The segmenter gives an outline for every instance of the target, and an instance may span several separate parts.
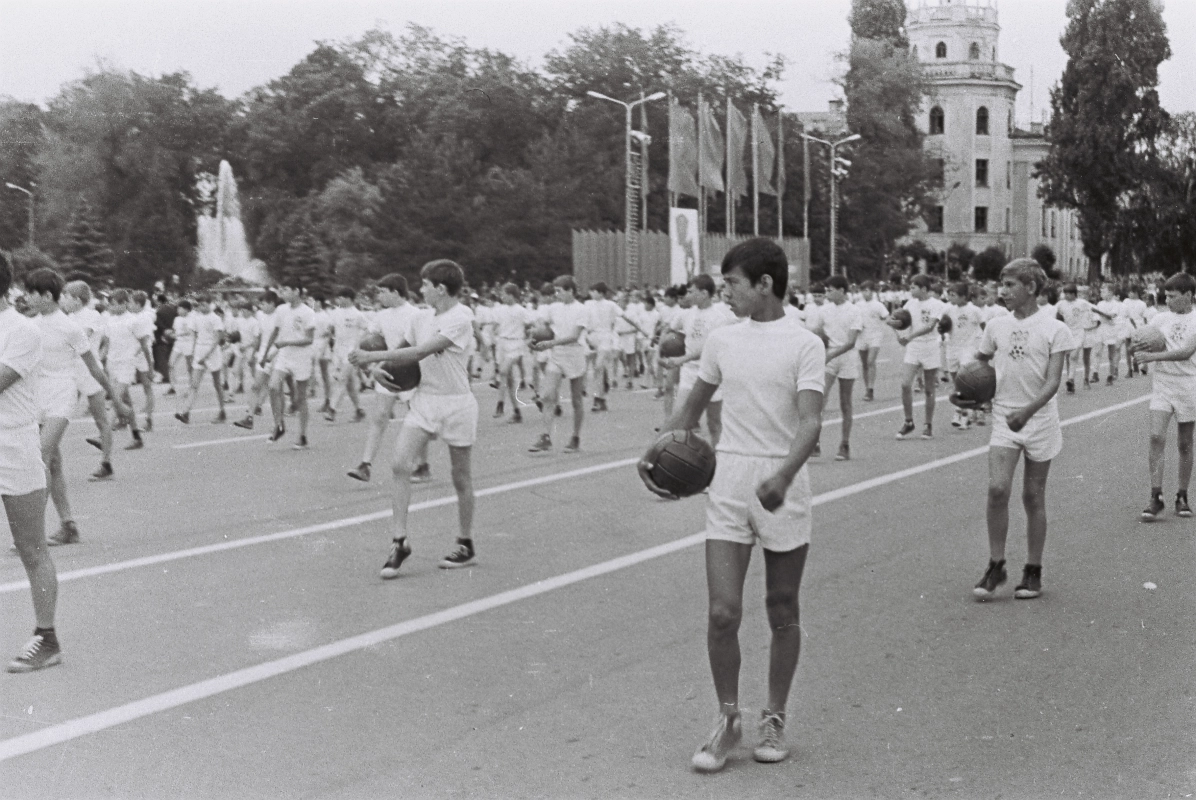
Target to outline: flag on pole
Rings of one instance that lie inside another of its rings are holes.
[[[722,170],[724,157],[723,148],[724,140],[713,112],[703,99],[699,97],[699,123],[700,129],[698,182],[701,187],[710,191],[724,191],[724,183],[722,177]]]
[[[669,116],[669,166],[668,187],[671,192],[696,197],[701,193],[697,182],[698,164],[698,149],[696,128],[692,114],[674,99],[670,99]]]
[[[754,176],[758,193],[776,196],[777,192],[774,186],[772,177],[776,158],[776,150],[772,136],[758,108],[753,105],[753,129],[755,133],[757,150],[757,168],[760,173]]]
[[[745,147],[747,142],[747,121],[728,99],[727,106],[727,158],[726,173],[727,195],[735,198],[748,195],[748,185],[744,162]]]

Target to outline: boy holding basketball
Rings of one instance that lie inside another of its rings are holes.
[[[1177,421],[1178,467],[1178,488],[1175,504],[1177,517],[1192,517],[1187,495],[1193,467],[1193,431],[1196,426],[1196,331],[1196,314],[1192,313],[1193,295],[1196,291],[1196,278],[1182,272],[1171,276],[1164,285],[1168,310],[1156,315],[1150,325],[1159,330],[1167,343],[1164,352],[1145,352],[1139,339],[1132,340],[1131,351],[1137,364],[1158,362],[1152,373],[1152,395],[1149,408],[1151,426],[1149,460],[1149,469],[1152,489],[1150,503],[1141,515],[1143,521],[1154,521],[1161,516],[1165,508],[1162,493],[1164,453],[1171,416]]]
[[[1017,599],[1033,599],[1041,595],[1042,558],[1047,528],[1045,504],[1046,483],[1052,459],[1062,450],[1062,436],[1056,397],[1060,385],[1065,355],[1076,347],[1068,327],[1052,314],[1038,313],[1037,297],[1047,282],[1046,274],[1034,259],[1022,258],[1010,262],[1001,272],[1001,293],[1011,313],[994,318],[987,323],[976,357],[992,364],[996,371],[996,391],[993,401],[993,420],[989,454],[989,484],[987,506],[987,523],[990,560],[984,576],[974,589],[974,596],[981,600],[991,599],[1007,577],[1005,567],[1005,548],[1008,529],[1008,506],[1013,478],[1020,456],[1025,453],[1023,499],[1027,521],[1028,555],[1021,582],[1014,591]]]
[[[911,439],[916,429],[913,417],[913,393],[915,379],[921,375],[925,394],[923,439],[933,438],[933,421],[938,371],[941,367],[940,336],[938,327],[947,310],[946,303],[931,295],[932,279],[927,275],[916,275],[911,282],[911,297],[902,307],[910,313],[912,322],[908,328],[896,331],[898,340],[905,348],[902,377],[902,402],[905,420],[897,435],[898,440]]]
[[[709,490],[706,530],[706,564],[709,600],[707,646],[720,712],[714,731],[693,756],[693,768],[707,772],[720,770],[742,735],[738,693],[740,654],[738,632],[742,616],[743,586],[754,543],[764,548],[767,616],[771,629],[768,705],[762,712],[761,741],[754,751],[758,762],[778,762],[789,755],[784,743],[785,708],[800,652],[799,591],[810,540],[812,497],[806,465],[820,434],[824,388],[825,346],[815,334],[786,320],[783,303],[788,275],[786,255],[774,241],[758,238],[734,246],[721,263],[728,305],[745,321],[711,330],[705,341],[697,377],[683,404],[662,430],[692,430],[717,390],[724,397],[723,434],[717,446],[719,465]],[[640,461],[640,474],[651,491],[670,497],[651,480],[651,463]]]

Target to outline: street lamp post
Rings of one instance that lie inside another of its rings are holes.
[[[28,214],[28,245],[31,250],[34,246],[34,228],[35,224],[34,207],[34,195],[32,191],[12,183],[5,183],[6,187],[23,193],[28,196],[29,209]],[[31,183],[31,186],[36,186],[36,184]]]
[[[630,285],[635,285],[639,281],[638,266],[638,241],[633,223],[634,206],[637,200],[634,189],[636,181],[632,159],[632,111],[638,105],[666,97],[666,92],[657,92],[629,103],[615,99],[594,91],[587,91],[588,96],[618,104],[625,109],[625,231],[624,254],[626,282]]]
[[[846,174],[842,168],[851,167],[851,162],[836,155],[837,148],[845,144],[858,140],[862,137],[857,133],[832,142],[802,133],[806,139],[826,145],[830,150],[830,188],[831,192],[830,205],[830,275],[837,275],[837,215],[838,197],[837,184],[838,178]]]

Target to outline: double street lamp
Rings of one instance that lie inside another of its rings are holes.
[[[34,227],[35,223],[34,208],[34,195],[32,191],[12,183],[5,183],[6,187],[23,193],[28,196],[29,211],[28,212],[28,246],[32,249],[34,246]],[[36,186],[36,184],[31,183],[31,186]]]
[[[636,106],[666,97],[666,92],[657,92],[631,102],[625,102],[594,91],[586,91],[587,96],[614,103],[623,107],[625,111],[625,229],[624,255],[626,280],[628,285],[635,285],[639,282],[638,259],[632,255],[638,255],[636,235],[633,224],[634,207],[636,200],[634,190],[635,178],[632,160],[632,111]]]
[[[807,140],[826,145],[830,150],[830,187],[831,191],[830,204],[830,275],[837,275],[837,212],[838,200],[837,183],[839,178],[846,176],[845,169],[851,167],[851,162],[844,158],[837,156],[837,149],[843,145],[861,139],[861,135],[854,134],[833,142],[821,139],[807,134],[802,134]]]

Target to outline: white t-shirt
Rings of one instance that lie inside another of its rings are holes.
[[[1046,381],[1051,354],[1069,352],[1076,348],[1075,340],[1066,325],[1051,314],[1037,312],[1020,321],[1011,313],[992,319],[986,326],[978,351],[983,354],[992,356],[991,363],[997,373],[997,390],[993,402],[994,410],[1012,411],[1029,405],[1040,392]],[[1057,398],[1053,397],[1038,413],[1057,414]]]
[[[399,306],[379,309],[369,322],[369,331],[381,333],[389,350],[398,349],[404,342],[409,346],[416,343],[417,338],[414,328],[416,320],[426,312],[409,303],[405,303]]]
[[[547,320],[556,339],[569,338],[588,329],[591,322],[591,315],[586,306],[579,302],[575,301],[566,303],[552,303],[547,308]],[[583,347],[579,340],[576,344],[564,345],[560,347]]]
[[[369,328],[369,323],[364,313],[354,305],[344,307],[338,307],[329,312],[332,318],[334,342],[333,352],[338,355],[346,355],[356,349],[361,339]]]
[[[0,365],[7,366],[16,372],[21,378],[0,393],[0,429],[26,428],[37,424],[38,419],[37,396],[37,375],[41,358],[41,341],[37,324],[10,307],[0,313]]]
[[[974,353],[979,344],[982,334],[982,310],[969,301],[962,306],[950,305],[946,311],[952,322],[952,328],[950,332],[949,346],[953,351]]]
[[[1181,315],[1176,314],[1168,309],[1155,315],[1150,324],[1162,333],[1166,341],[1168,350],[1178,349],[1184,346],[1196,332],[1196,311]],[[1182,361],[1158,361],[1151,364],[1157,374],[1185,377],[1196,377],[1196,354],[1192,358]]]
[[[417,392],[430,395],[470,395],[468,372],[468,348],[474,337],[474,314],[466,305],[458,303],[441,314],[422,315],[416,325],[416,344],[421,344],[428,339],[443,336],[451,341],[452,345],[443,351],[426,357],[420,361],[421,379]]]
[[[313,309],[314,319],[314,333],[313,340],[317,341],[321,339],[325,339],[325,345],[331,338],[333,321],[329,312],[322,308],[318,310]]]
[[[193,316],[195,312],[189,312],[185,315],[177,315],[172,324],[172,330],[174,334],[175,346],[181,348],[183,352],[189,353],[193,352],[195,333]]]
[[[496,327],[496,336],[501,339],[522,341],[525,337],[526,326],[533,321],[533,313],[516,303],[495,306],[491,310],[491,315]]]
[[[616,320],[623,311],[615,302],[608,299],[603,298],[598,300],[590,300],[585,304],[590,314],[590,325],[587,326],[587,330],[602,334],[613,333]]]
[[[1147,306],[1145,302],[1140,299],[1128,298],[1122,302],[1124,312],[1131,324],[1135,327],[1142,327],[1146,322],[1146,312]]]
[[[280,305],[275,313],[275,323],[278,329],[277,341],[287,341],[300,340],[306,337],[310,330],[313,334],[316,325],[315,312],[307,305],[301,303],[296,306],[285,304]],[[305,346],[291,346],[284,349],[294,351],[295,357],[313,353],[313,345]],[[200,347],[197,340],[197,354]]]
[[[888,326],[883,322],[888,318],[889,313],[884,303],[874,297],[870,300],[861,300],[855,305],[860,311],[863,321],[863,330],[866,336],[872,337],[882,335]]]
[[[38,375],[40,379],[55,379],[74,380],[77,373],[81,355],[89,350],[87,337],[82,328],[70,317],[60,310],[47,315],[43,314],[37,316],[34,320],[38,327],[41,338],[42,356]]]
[[[195,340],[195,347],[194,354],[199,358],[205,358],[215,350],[220,340],[220,335],[225,329],[224,320],[212,310],[206,314],[194,312],[188,315],[194,330]]]
[[[260,360],[265,355],[267,344],[277,328],[277,308],[269,311],[263,308],[254,313],[261,328],[261,340],[259,344],[256,357]]]
[[[906,301],[903,307],[911,314],[911,330],[921,328],[934,322],[936,327],[925,333],[911,340],[909,344],[939,343],[942,339],[937,329],[937,322],[946,314],[948,307],[944,302],[934,297],[929,297],[923,301],[912,298]]]
[[[140,340],[149,337],[152,343],[154,328],[152,320],[140,314],[125,312],[108,317],[106,324],[106,332],[109,340],[108,361],[115,364],[134,364],[142,354]]]
[[[1098,311],[1113,317],[1112,321],[1103,316],[1099,317],[1101,326],[1105,327],[1118,325],[1124,315],[1122,304],[1120,300],[1113,299],[1109,300],[1101,300],[1095,306]]]
[[[806,328],[811,331],[817,333],[821,332],[822,328],[822,313],[826,304],[819,305],[810,300],[806,302],[803,310],[803,322]]]
[[[1061,300],[1057,305],[1057,311],[1075,338],[1079,338],[1087,328],[1091,327],[1091,306],[1089,302],[1078,297],[1075,301]]]
[[[785,457],[799,429],[797,394],[803,390],[824,391],[825,347],[817,336],[786,318],[769,322],[758,322],[748,319],[741,324],[725,325],[711,332],[704,344],[698,378],[721,388],[723,399],[723,432],[717,448],[719,452],[756,457]]]
[[[838,305],[829,301],[820,308],[821,315],[822,330],[829,342],[828,350],[845,346],[851,338],[851,331],[862,332],[864,325],[863,317],[859,308],[854,304],[847,302]]]
[[[240,346],[245,347],[255,344],[261,334],[261,325],[257,317],[252,315],[248,316],[238,317],[233,320],[233,324],[241,337]]]
[[[98,359],[102,339],[105,334],[105,325],[103,316],[92,307],[83,307],[69,316],[83,329],[88,338],[89,348]]]
[[[705,309],[692,307],[685,320],[685,326],[682,330],[685,337],[685,353],[687,357],[701,356],[704,345],[712,331],[718,328],[735,323],[737,319],[726,305],[713,304]],[[683,382],[687,383],[699,376],[699,362],[695,359],[682,364]]]

